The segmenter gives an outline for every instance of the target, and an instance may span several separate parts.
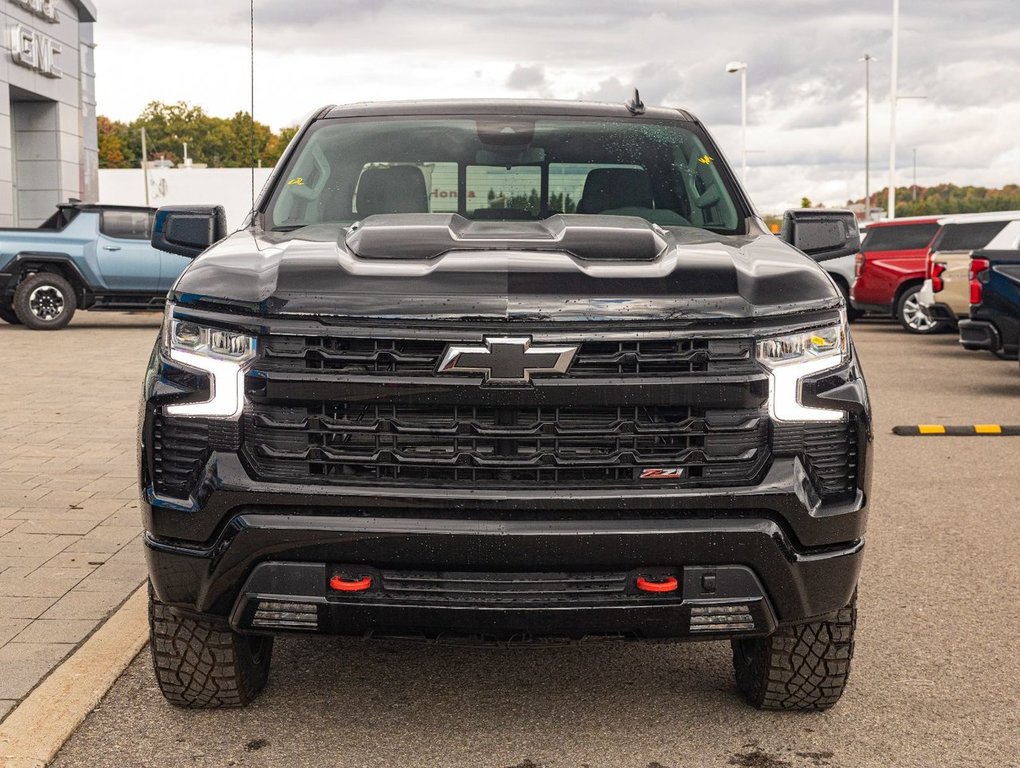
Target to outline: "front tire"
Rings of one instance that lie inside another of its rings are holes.
[[[856,621],[856,593],[846,607],[823,619],[780,629],[769,637],[732,641],[736,685],[750,705],[761,709],[778,710],[820,711],[829,709],[840,699],[848,680],[853,652]]]
[[[22,280],[15,292],[13,309],[18,319],[28,328],[34,330],[58,330],[64,328],[71,320],[77,308],[77,300],[73,286],[63,276],[53,273],[41,272],[33,274]]]
[[[150,645],[156,677],[163,696],[175,706],[204,709],[244,707],[257,697],[267,683],[274,638],[241,635],[218,625],[174,614],[170,608],[156,599],[150,585],[149,607]]]
[[[921,289],[921,285],[915,285],[904,292],[897,303],[896,315],[903,328],[911,333],[923,335],[935,334],[946,330],[949,326],[946,322],[933,318],[928,310],[920,302],[917,295]]]

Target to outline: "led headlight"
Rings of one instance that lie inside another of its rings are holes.
[[[797,421],[826,422],[841,421],[847,417],[845,411],[807,407],[801,404],[801,388],[804,378],[844,364],[848,351],[848,337],[844,318],[839,324],[813,330],[758,340],[756,358],[770,370],[770,415],[778,421]]]
[[[191,321],[174,318],[172,306],[168,306],[163,333],[164,349],[171,359],[188,367],[208,372],[210,380],[210,399],[204,402],[167,405],[168,414],[178,416],[197,416],[227,418],[238,418],[243,410],[244,398],[244,372],[246,364],[255,357],[256,343],[254,338],[242,333],[207,327]]]

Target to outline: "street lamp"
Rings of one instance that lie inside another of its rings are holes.
[[[747,89],[746,85],[747,81],[747,66],[746,62],[731,61],[726,66],[726,72],[732,74],[740,73],[741,79],[741,112],[742,146],[741,152],[742,162],[742,182],[746,185],[747,159]]]
[[[893,0],[891,74],[890,97],[890,134],[889,157],[889,184],[887,217],[895,220],[896,188],[896,116],[898,100],[898,93],[899,23],[900,0]]]
[[[866,198],[865,221],[870,221],[871,217],[870,167],[870,64],[877,59],[866,52],[863,57],[858,60],[865,62],[865,69],[866,73],[865,80],[865,176]]]

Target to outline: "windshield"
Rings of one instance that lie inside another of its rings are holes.
[[[556,214],[600,214],[638,216],[658,225],[697,227],[728,234],[742,233],[744,216],[735,200],[729,175],[706,138],[693,123],[503,116],[476,117],[324,120],[313,125],[278,180],[266,210],[266,228],[284,230],[320,223],[350,224],[371,215],[389,213],[457,213],[474,220],[540,220]]]

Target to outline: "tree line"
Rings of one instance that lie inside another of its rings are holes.
[[[148,161],[166,160],[178,164],[183,163],[185,142],[188,156],[194,163],[217,167],[230,168],[274,165],[296,132],[298,127],[289,127],[275,133],[268,125],[253,120],[249,112],[239,112],[229,119],[209,115],[200,107],[181,102],[171,104],[153,101],[131,122],[113,120],[104,116],[98,116],[99,148],[99,168],[139,168],[142,160],[141,128],[146,130]],[[254,143],[251,138],[254,126]]]
[[[897,187],[896,198],[896,213],[897,217],[1020,210],[1020,184],[1009,184],[999,188],[989,188],[978,186],[959,186],[952,184],[940,184],[929,187]],[[888,204],[888,187],[872,195],[872,208],[886,209]],[[848,203],[855,202],[861,204],[865,202],[863,198]]]

